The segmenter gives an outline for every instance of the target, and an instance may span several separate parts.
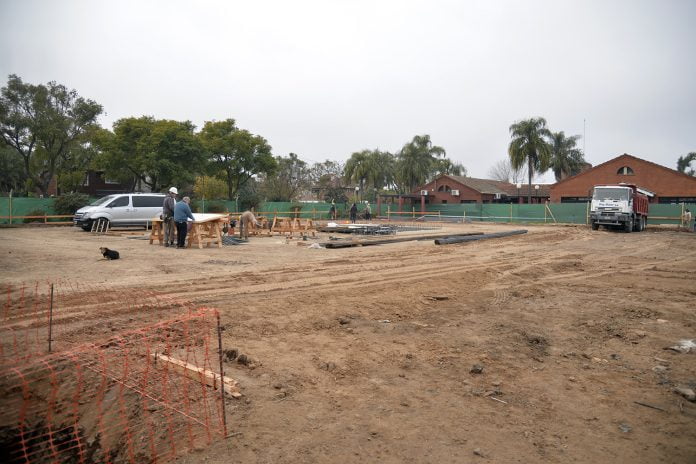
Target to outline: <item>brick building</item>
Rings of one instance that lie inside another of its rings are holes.
[[[655,194],[650,202],[657,203],[667,203],[696,202],[696,178],[658,164],[638,158],[628,154],[624,154],[572,177],[567,178],[552,185],[550,189],[550,198],[552,203],[585,202],[591,198],[593,186],[600,184],[612,184],[625,183],[634,184]]]
[[[527,183],[522,183],[518,190],[517,184],[487,179],[482,179],[460,176],[442,175],[422,186],[412,194],[424,195],[426,204],[494,203],[527,203],[527,199],[529,187]],[[532,184],[531,203],[542,203],[549,199],[549,184]]]

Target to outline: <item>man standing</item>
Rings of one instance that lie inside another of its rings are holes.
[[[164,239],[164,247],[174,246],[174,236],[175,224],[173,219],[176,202],[176,196],[178,193],[177,187],[171,187],[169,190],[167,195],[164,200],[163,207],[163,217]]]
[[[682,222],[687,231],[691,231],[691,226],[692,214],[689,209],[686,209],[684,213],[683,214]],[[696,224],[695,227],[696,229]]]
[[[371,207],[369,203],[369,202],[366,201],[365,210],[365,219],[369,221],[371,220]]]
[[[177,203],[174,210],[174,222],[176,223],[177,233],[177,248],[180,249],[185,248],[186,244],[187,226],[187,219],[195,220],[193,215],[189,206],[190,201],[190,197],[184,197],[182,201]]]
[[[357,215],[357,207],[355,203],[352,203],[352,205],[350,209],[350,217],[351,223],[356,223]]]

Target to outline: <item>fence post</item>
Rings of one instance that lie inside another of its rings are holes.
[[[585,224],[588,225],[589,221],[589,216],[590,202],[587,202],[586,205],[586,215],[585,220],[586,218]]]
[[[412,219],[415,220],[415,207],[412,207]]]
[[[512,203],[510,203],[510,222],[512,225],[513,219],[512,221],[513,215],[513,210]]]
[[[48,352],[51,353],[52,343],[52,314],[54,294],[54,284],[51,284],[50,297],[49,315],[48,348]]]
[[[10,191],[9,200],[9,222],[10,226],[12,223],[13,217],[12,219],[13,214],[12,207],[13,209],[12,194],[12,190]]]
[[[387,221],[390,222],[390,205],[388,205],[387,210]]]
[[[681,230],[682,226],[684,222],[684,216],[685,204],[686,203],[682,202],[681,207],[681,212],[680,217],[678,230]],[[687,230],[689,225],[687,223]]]
[[[220,391],[221,411],[223,426],[223,433],[225,438],[227,438],[227,427],[226,418],[224,390],[224,379],[223,356],[221,333],[220,315],[218,311],[216,311],[217,332],[218,340],[218,352],[219,356],[220,378]]]

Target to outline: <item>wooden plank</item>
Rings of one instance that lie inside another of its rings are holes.
[[[220,382],[220,376],[219,374],[172,357],[161,354],[153,354],[154,360],[159,360],[167,363],[178,373],[197,381],[201,381],[205,384],[217,390]],[[223,379],[223,387],[225,392],[231,396],[237,398],[243,396],[239,390],[237,381],[226,376]]]

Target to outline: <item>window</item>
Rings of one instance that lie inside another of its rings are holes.
[[[460,200],[460,203],[463,204],[471,204],[476,203],[476,200]]]
[[[164,197],[160,196],[152,196],[146,195],[148,196],[133,196],[133,206],[137,208],[138,207],[163,207]]]
[[[443,204],[447,204],[447,200],[442,200],[441,203]]]
[[[620,168],[619,169],[617,172],[618,175],[634,175],[634,172],[632,168],[628,166],[624,166]]]
[[[561,203],[585,203],[589,201],[591,199],[588,197],[561,197]]]
[[[451,191],[451,187],[447,185],[440,185],[442,186],[438,187],[438,192],[449,192]]]
[[[129,196],[125,195],[127,196],[122,196],[117,198],[108,205],[110,207],[121,207],[128,206],[130,202],[129,201]]]

